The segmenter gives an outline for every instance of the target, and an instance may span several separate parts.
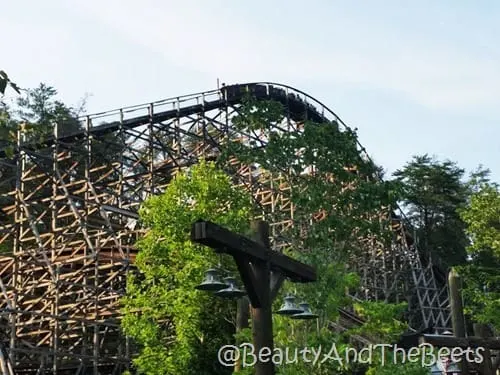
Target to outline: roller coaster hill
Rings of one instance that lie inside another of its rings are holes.
[[[119,298],[124,294],[127,274],[132,271],[136,252],[135,241],[145,232],[138,220],[138,207],[148,196],[161,193],[170,182],[175,172],[197,162],[200,157],[217,157],[228,132],[247,140],[256,136],[232,129],[232,119],[249,93],[258,100],[273,100],[282,103],[287,126],[297,129],[306,120],[348,128],[335,113],[309,95],[286,85],[262,82],[227,86],[218,89],[83,117],[81,129],[69,131],[60,124],[54,127],[54,135],[44,140],[32,140],[23,128],[19,129],[13,155],[2,152],[0,156],[0,250],[0,371],[5,374],[120,374],[130,366],[131,344],[120,332]],[[370,251],[353,266],[361,276],[362,287],[354,298],[393,302],[406,300],[409,304],[409,323],[416,330],[431,326],[440,331],[450,328],[445,271],[418,248],[412,230],[401,211],[392,212],[392,227],[396,235],[391,247],[382,251]],[[279,189],[280,177],[258,171],[259,167],[245,165],[236,161],[232,166],[236,183],[251,192],[265,219],[270,222],[273,248],[278,251],[286,241],[281,234],[294,225],[293,208],[288,195]],[[357,318],[351,312],[345,310],[342,316],[346,324]],[[265,146],[266,139],[252,139]],[[360,145],[358,151],[368,157]]]

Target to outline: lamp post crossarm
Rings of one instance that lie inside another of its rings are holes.
[[[237,258],[242,259],[246,259],[253,264],[263,262],[269,264],[272,271],[279,273],[295,282],[303,283],[316,281],[316,271],[310,266],[300,262],[284,254],[272,251],[261,244],[242,235],[233,232],[209,221],[198,221],[193,224],[191,234],[191,241],[211,247],[217,252],[231,254],[238,263]]]

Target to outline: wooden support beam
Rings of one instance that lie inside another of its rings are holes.
[[[461,279],[459,275],[455,269],[452,269],[449,274],[448,280],[449,284],[450,294],[450,304],[452,319],[452,324],[455,337],[466,337],[465,320],[463,312],[463,308],[461,292]]]
[[[312,282],[316,281],[316,273],[314,268],[297,261],[281,253],[275,252],[256,242],[244,236],[232,232],[216,224],[206,221],[199,221],[194,223],[192,227],[191,238],[192,241],[211,247],[220,253],[226,253],[232,255],[245,255],[253,261],[259,261],[269,263],[272,270],[278,270],[285,276],[295,282]]]
[[[262,262],[259,264],[255,264],[254,270],[256,278],[259,283],[259,294],[261,305],[258,307],[254,306],[250,306],[250,311],[252,319],[252,325],[253,341],[255,348],[257,354],[263,348],[269,348],[272,353],[274,344],[273,339],[272,314],[272,302],[270,296],[270,264]],[[253,221],[252,227],[257,243],[264,247],[265,249],[269,249],[269,225],[262,221]],[[259,360],[255,365],[256,375],[273,375],[275,372],[273,361],[262,362]]]
[[[491,353],[490,349],[486,349],[483,355],[484,359],[482,363],[480,364],[480,368],[482,375],[495,375],[494,366],[492,362]],[[474,334],[479,337],[485,338],[490,336],[489,328],[484,324],[479,324],[475,323],[474,326]]]
[[[463,309],[462,297],[461,292],[461,279],[457,271],[453,267],[449,274],[448,278],[450,297],[450,301],[452,324],[454,335],[458,338],[465,338],[466,336],[465,319]],[[468,375],[468,365],[466,360],[463,357],[460,363],[461,371],[463,375]]]

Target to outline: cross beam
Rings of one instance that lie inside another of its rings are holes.
[[[191,238],[192,241],[214,248],[217,252],[230,254],[234,257],[242,257],[247,258],[252,262],[269,262],[271,270],[277,271],[294,282],[306,283],[307,282],[315,282],[317,277],[314,268],[285,255],[271,250],[259,243],[239,234],[230,231],[218,225],[208,221],[199,221],[194,223],[192,227]]]

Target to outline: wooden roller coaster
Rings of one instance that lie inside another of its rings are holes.
[[[136,252],[133,245],[142,232],[136,211],[145,198],[163,191],[176,171],[196,162],[199,157],[216,157],[226,136],[231,132],[233,137],[248,139],[255,136],[234,131],[231,120],[243,101],[242,87],[257,99],[272,99],[284,104],[286,125],[299,128],[305,119],[348,128],[333,112],[305,93],[284,85],[264,83],[227,86],[214,90],[84,117],[81,131],[65,133],[63,125],[55,126],[53,136],[35,143],[28,140],[22,127],[18,132],[14,156],[1,154],[0,216],[0,367],[5,374],[121,374],[130,364],[131,348],[127,338],[121,335],[119,327],[119,298],[125,293],[125,280],[133,265]],[[411,325],[417,329],[428,325],[443,329],[450,326],[446,284],[438,268],[419,252],[402,214],[393,212],[392,221],[396,239],[390,249],[369,251],[353,267],[360,272],[363,287],[357,297],[389,301],[409,301]],[[281,234],[294,223],[293,208],[280,177],[262,173],[254,166],[243,165],[235,161],[235,182],[251,191],[263,215],[271,224],[274,247],[279,248],[284,240]]]

